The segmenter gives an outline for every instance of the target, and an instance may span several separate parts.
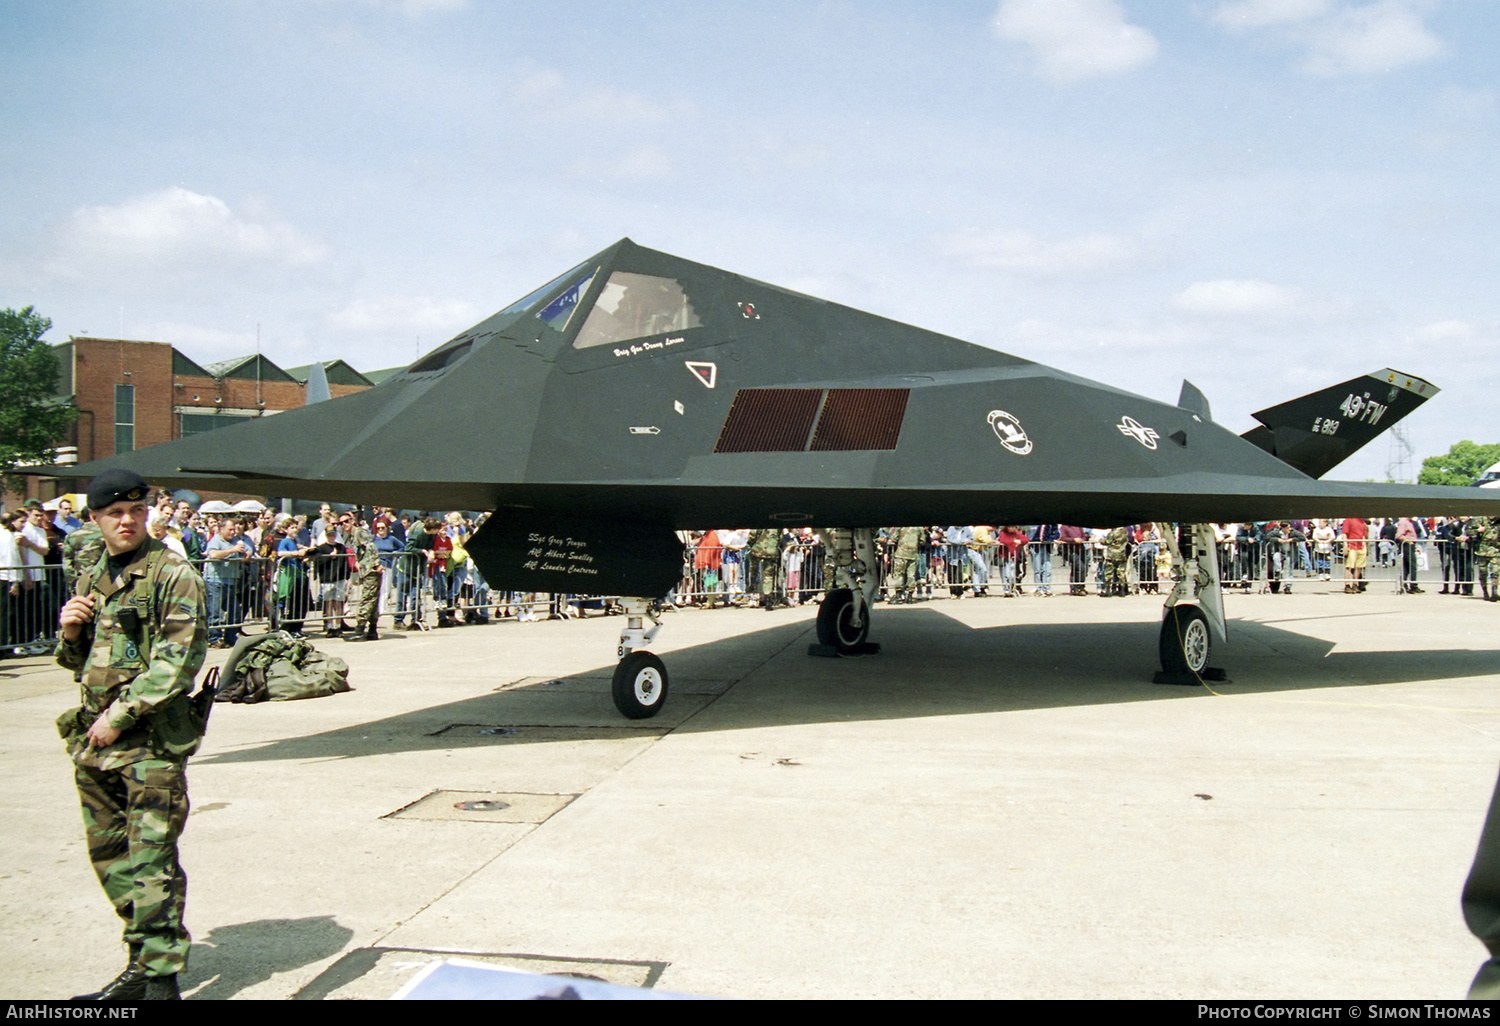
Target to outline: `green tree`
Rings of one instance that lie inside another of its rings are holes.
[[[1491,466],[1500,461],[1500,444],[1477,444],[1467,439],[1454,444],[1447,454],[1425,458],[1417,483],[1464,486],[1472,484]]]
[[[49,463],[54,457],[53,448],[66,437],[66,433],[77,417],[77,410],[56,395],[59,368],[55,351],[40,338],[51,326],[51,320],[36,314],[29,306],[19,311],[8,309],[0,310],[0,473],[19,466]]]

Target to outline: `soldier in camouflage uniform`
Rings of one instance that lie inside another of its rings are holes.
[[[87,999],[114,1000],[171,999],[178,997],[177,974],[185,967],[191,938],[183,924],[186,880],[177,858],[177,843],[189,812],[184,763],[201,738],[203,724],[188,694],[206,655],[206,602],[204,581],[186,561],[147,535],[146,483],[136,474],[116,469],[97,476],[87,491],[93,520],[101,529],[106,555],[80,574],[73,597],[61,609],[57,662],[82,674],[82,705],[59,716],[58,728],[74,764],[90,857],[106,894],[124,924],[124,939],[130,952],[126,971]]]
[[[1103,597],[1128,595],[1128,565],[1131,536],[1130,528],[1118,527],[1108,533],[1105,544],[1105,585],[1099,594]]]
[[[376,627],[382,570],[374,537],[369,530],[362,526],[356,526],[352,514],[344,514],[342,519],[349,545],[357,561],[357,571],[360,588],[360,598],[354,633],[345,639],[354,642],[379,639]]]
[[[69,533],[61,543],[63,571],[67,595],[72,595],[77,581],[82,574],[93,567],[102,555],[105,547],[102,534],[97,524],[91,518],[87,523]]]
[[[747,541],[747,551],[751,559],[751,572],[759,578],[760,608],[771,609],[780,604],[785,604],[785,600],[779,596],[777,587],[781,556],[781,533],[779,529],[763,528],[752,531]]]
[[[913,594],[916,583],[916,562],[920,545],[924,532],[922,528],[914,527],[895,528],[889,583],[893,594],[893,602],[911,603],[914,599]]]
[[[1469,520],[1466,529],[1473,543],[1473,567],[1486,602],[1500,601],[1500,522],[1494,518],[1476,517]]]

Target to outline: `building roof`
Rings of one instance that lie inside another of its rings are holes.
[[[259,354],[251,354],[205,365],[205,369],[215,378],[227,378],[269,381],[296,381],[294,377],[270,360]]]
[[[352,385],[369,387],[376,383],[373,379],[357,370],[341,358],[322,362],[326,379],[329,385]],[[306,384],[312,364],[287,368],[287,373],[301,384]]]
[[[174,347],[173,352],[173,374],[183,376],[214,377],[210,372]]]
[[[373,385],[378,385],[393,376],[407,369],[406,365],[402,365],[368,372],[364,375],[369,382]]]

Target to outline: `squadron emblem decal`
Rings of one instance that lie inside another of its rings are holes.
[[[1153,428],[1146,427],[1127,415],[1123,417],[1117,428],[1122,434],[1133,437],[1147,448],[1153,450],[1157,449],[1157,441],[1159,434]]]
[[[1000,410],[993,410],[988,415],[987,420],[1004,447],[1015,454],[1026,455],[1032,451],[1033,444],[1020,424],[1018,419],[1007,412]]]

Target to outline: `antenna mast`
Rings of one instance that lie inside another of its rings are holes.
[[[1386,475],[1388,481],[1398,483],[1411,483],[1413,479],[1411,466],[1414,451],[1407,435],[1405,426],[1397,424],[1390,429],[1390,434]]]

